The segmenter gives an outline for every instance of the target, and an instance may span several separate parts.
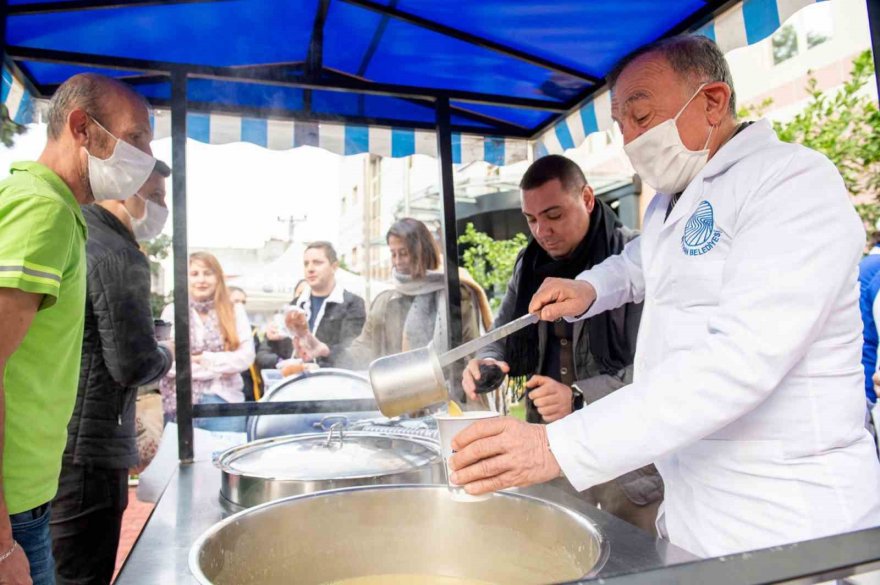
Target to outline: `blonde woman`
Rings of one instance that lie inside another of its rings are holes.
[[[189,256],[189,301],[193,404],[239,403],[244,401],[243,382],[240,373],[248,369],[254,360],[255,354],[249,321],[242,305],[231,302],[222,268],[215,256],[205,252],[197,252]],[[211,431],[244,432],[244,417],[195,419],[195,426]],[[175,366],[160,382],[166,421],[176,420]],[[174,304],[164,308],[162,320],[174,321]]]

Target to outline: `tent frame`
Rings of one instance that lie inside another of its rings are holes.
[[[105,8],[224,1],[218,0],[86,0],[10,5],[7,0],[0,0],[0,51],[17,72],[16,59],[81,65],[140,72],[135,78],[122,78],[135,85],[171,79],[171,100],[157,104],[171,108],[175,333],[177,368],[178,445],[181,464],[193,463],[193,417],[292,414],[348,410],[373,410],[372,400],[353,400],[331,406],[324,402],[247,403],[192,406],[188,297],[188,255],[186,201],[186,118],[189,111],[207,111],[209,105],[187,102],[187,86],[190,79],[208,79],[389,96],[410,100],[434,108],[436,123],[419,125],[374,118],[345,119],[366,125],[420,127],[436,130],[443,207],[442,226],[445,241],[444,260],[447,277],[449,340],[452,347],[461,341],[461,304],[458,275],[452,152],[452,132],[479,133],[495,132],[501,136],[533,139],[577,109],[605,85],[602,81],[585,73],[399,10],[393,1],[388,7],[369,0],[340,0],[375,12],[579,78],[592,84],[568,103],[455,90],[436,89],[394,84],[374,83],[322,67],[323,26],[330,0],[320,0],[305,63],[231,68],[112,57],[64,51],[55,51],[6,46],[6,16]],[[880,568],[880,527],[781,547],[669,567],[664,569],[605,579],[616,585],[675,583],[747,583],[756,585],[773,582],[814,583]],[[534,131],[451,105],[450,101],[536,109],[557,114]],[[741,0],[704,0],[705,7],[663,35],[670,36],[694,29]],[[317,121],[343,121],[311,112],[307,90],[305,112],[234,108],[249,115]],[[875,75],[880,88],[880,0],[866,0],[875,62]],[[41,85],[25,75],[21,76],[37,97],[49,97],[56,86]],[[451,124],[452,114],[491,126],[491,130]]]

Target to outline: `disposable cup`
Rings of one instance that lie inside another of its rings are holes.
[[[492,494],[487,494],[476,496],[468,494],[463,487],[453,484],[450,478],[452,473],[449,467],[449,459],[455,452],[452,448],[452,441],[457,434],[478,420],[485,420],[499,417],[499,413],[488,411],[466,411],[460,416],[453,416],[446,413],[435,414],[434,417],[437,422],[442,455],[446,471],[448,489],[453,500],[463,502],[471,502],[482,501],[490,498]]]

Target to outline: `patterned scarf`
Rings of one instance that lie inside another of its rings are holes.
[[[191,323],[190,330],[190,347],[191,355],[199,355],[206,352],[220,352],[225,351],[225,347],[217,313],[214,309],[214,300],[198,301],[190,300],[191,321],[198,319],[203,323],[201,328]],[[240,379],[238,374],[220,376],[219,380],[212,379],[191,381],[192,393],[192,404],[200,404],[203,395],[216,388],[217,384],[230,384],[235,385]],[[166,415],[166,419],[176,420],[176,378],[168,374],[160,380],[160,389],[163,400],[163,410]]]

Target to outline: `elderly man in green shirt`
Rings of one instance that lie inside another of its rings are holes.
[[[95,74],[80,74],[61,85],[51,100],[48,118],[48,142],[38,161],[13,164],[10,177],[0,183],[0,322],[4,333],[0,337],[0,516],[0,584],[55,584],[49,527],[49,503],[56,493],[69,420],[76,396],[80,366],[86,287],[86,225],[79,206],[101,200],[129,198],[144,184],[155,164],[150,148],[152,133],[146,102],[126,85]]]

